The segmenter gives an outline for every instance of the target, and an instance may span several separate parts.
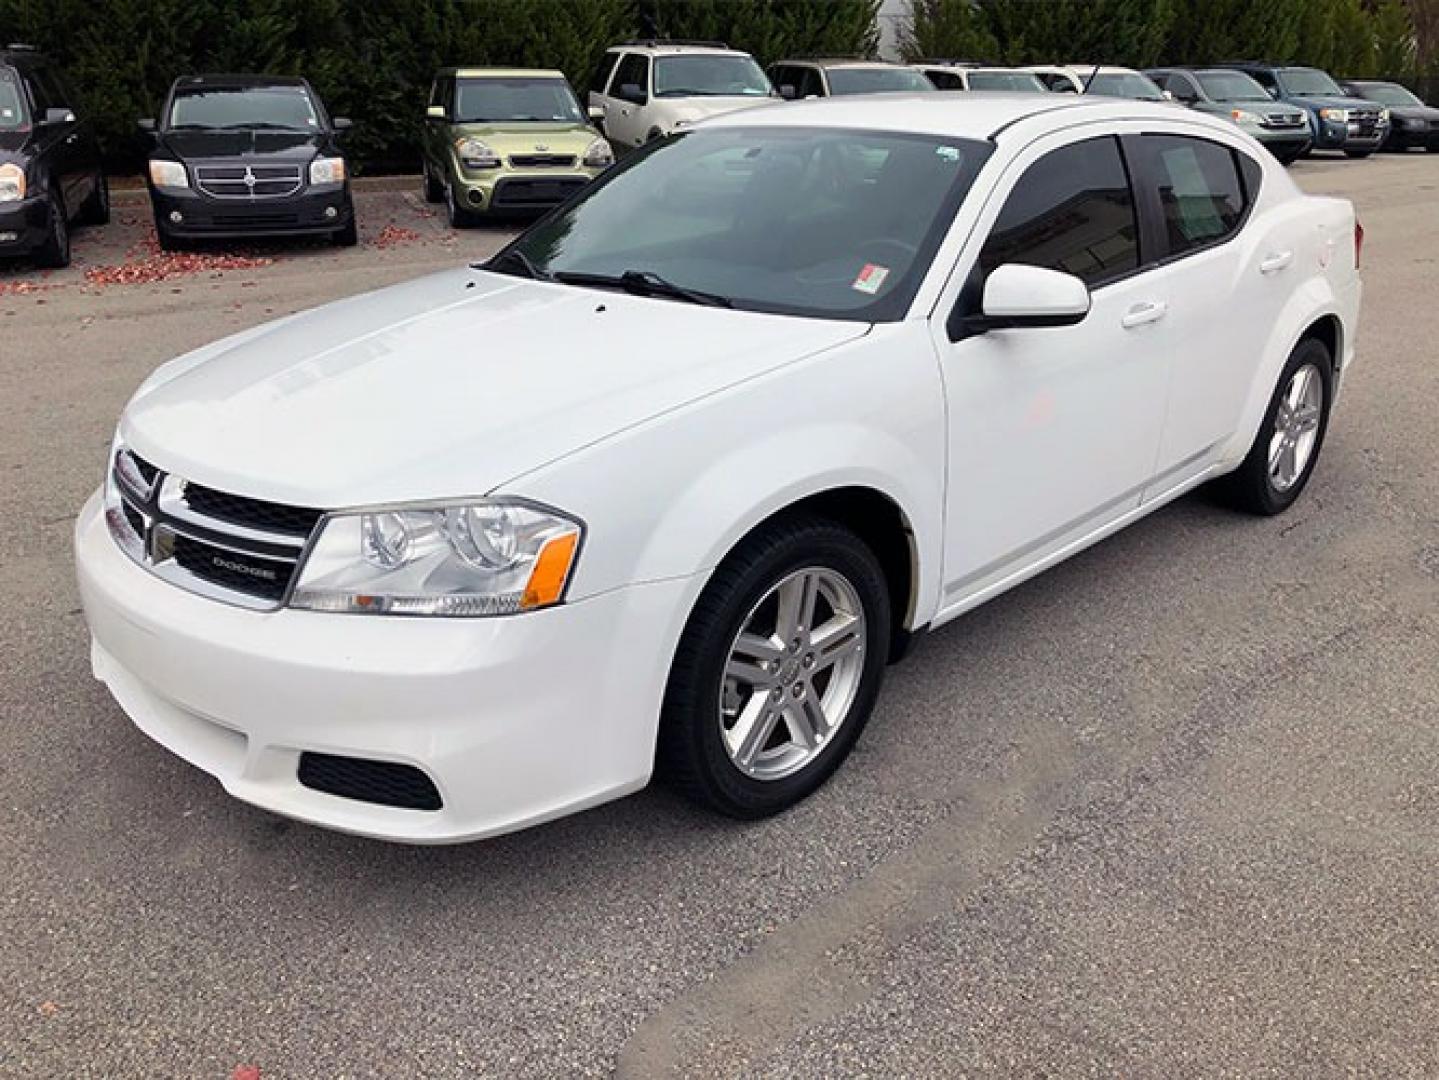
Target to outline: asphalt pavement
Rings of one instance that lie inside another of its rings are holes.
[[[1354,198],[1367,231],[1360,349],[1312,485],[1290,514],[1266,521],[1234,515],[1196,494],[922,640],[891,677],[860,747],[830,785],[792,813],[754,825],[712,819],[659,789],[516,836],[460,847],[416,850],[330,834],[249,808],[136,731],[91,676],[71,564],[70,524],[99,475],[118,411],[155,365],[234,329],[493,252],[507,227],[453,233],[409,191],[362,192],[362,246],[271,244],[165,260],[147,244],[143,206],[127,202],[112,228],[77,235],[75,268],[54,275],[0,267],[0,598],[0,867],[0,1077],[232,1078],[243,1065],[266,1077],[836,1076],[1045,1075],[1439,1076],[1439,280],[1439,155],[1301,162],[1292,173],[1307,190]]]

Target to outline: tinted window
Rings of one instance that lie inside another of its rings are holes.
[[[1272,100],[1262,86],[1248,75],[1238,72],[1206,73],[1200,77],[1200,81],[1211,99],[1217,102],[1232,102],[1249,101],[1266,102]]]
[[[592,78],[590,85],[590,90],[599,94],[603,94],[607,86],[609,77],[614,68],[616,61],[616,54],[606,54],[599,64]]]
[[[619,90],[626,85],[633,85],[639,87],[643,94],[648,95],[648,65],[647,58],[641,54],[626,54],[620,62],[611,89],[611,96],[618,96]]]
[[[167,125],[172,128],[238,129],[251,128],[267,128],[314,131],[320,127],[320,121],[309,94],[300,86],[235,88],[211,87],[176,91]]]
[[[1178,255],[1222,240],[1233,234],[1243,219],[1246,206],[1243,187],[1233,152],[1229,148],[1202,139],[1178,136],[1155,135],[1143,137],[1143,144],[1150,159],[1151,173],[1157,180],[1169,255]]]
[[[0,67],[0,130],[17,130],[27,126],[26,111],[24,96],[16,74],[10,68]]]
[[[615,276],[631,271],[656,273],[674,284],[727,297],[739,308],[869,321],[901,318],[957,208],[991,149],[986,143],[945,137],[783,126],[771,128],[713,128],[659,141],[629,159],[552,216],[535,225],[515,243],[540,275],[575,273]]]
[[[935,88],[943,90],[960,90],[965,89],[962,78],[957,73],[929,70],[923,73],[934,86]]]
[[[824,97],[826,92],[819,69],[811,67],[801,68],[800,75],[800,83],[798,96],[802,98],[815,97]]]
[[[1139,267],[1138,229],[1132,192],[1116,138],[1108,137],[1087,140],[1052,152],[1030,166],[1010,194],[981,253],[979,263],[984,274],[1005,263],[1021,263],[1075,274],[1093,288]]]

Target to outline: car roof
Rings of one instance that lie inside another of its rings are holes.
[[[632,52],[655,56],[694,54],[711,55],[751,55],[741,50],[733,49],[721,43],[698,44],[692,43],[653,41],[622,43],[608,48],[607,53]]]
[[[1182,116],[1187,123],[1207,123],[1205,115],[1166,104],[1036,91],[1032,93],[976,92],[961,94],[937,90],[930,92],[872,94],[808,99],[774,107],[727,113],[702,123],[703,128],[774,126],[842,128],[987,140],[1027,119],[1073,113],[1073,119],[1116,120],[1132,119],[1174,121]],[[1227,130],[1228,121],[1212,120],[1214,126]]]
[[[793,65],[809,65],[825,69],[848,68],[872,69],[877,68],[901,68],[907,66],[888,62],[856,57],[804,57],[777,61],[778,64]]]
[[[198,87],[235,88],[308,88],[308,82],[301,77],[252,74],[222,74],[184,76],[176,79],[173,85],[175,89]]]
[[[473,79],[523,77],[565,79],[564,73],[558,70],[552,69],[497,67],[454,67],[439,69],[437,76],[448,76]]]

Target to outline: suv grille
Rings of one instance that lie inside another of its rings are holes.
[[[298,165],[203,165],[195,167],[197,189],[215,198],[236,198],[243,199],[284,197],[295,193],[302,185],[302,168]]]
[[[107,522],[120,547],[141,565],[158,576],[192,592],[249,608],[274,609],[285,600],[306,544],[323,516],[323,511],[280,504],[217,491],[164,472],[125,448],[116,454],[107,491]]]
[[[1302,113],[1284,113],[1268,113],[1263,116],[1263,126],[1268,128],[1283,129],[1300,128],[1306,126],[1306,116]]]
[[[393,807],[436,812],[442,808],[442,800],[433,782],[423,771],[410,765],[305,751],[301,753],[297,777],[302,786],[339,797]]]

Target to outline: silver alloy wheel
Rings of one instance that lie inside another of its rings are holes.
[[[1286,492],[1303,475],[1317,444],[1324,397],[1324,380],[1315,364],[1309,362],[1297,369],[1291,377],[1280,399],[1268,452],[1268,469],[1270,482],[1276,492]]]
[[[862,680],[867,639],[865,613],[856,588],[839,572],[829,568],[811,567],[794,571],[769,590],[747,615],[728,652],[718,709],[721,734],[730,759],[741,772],[756,780],[777,780],[803,769],[825,749],[850,713]]]

